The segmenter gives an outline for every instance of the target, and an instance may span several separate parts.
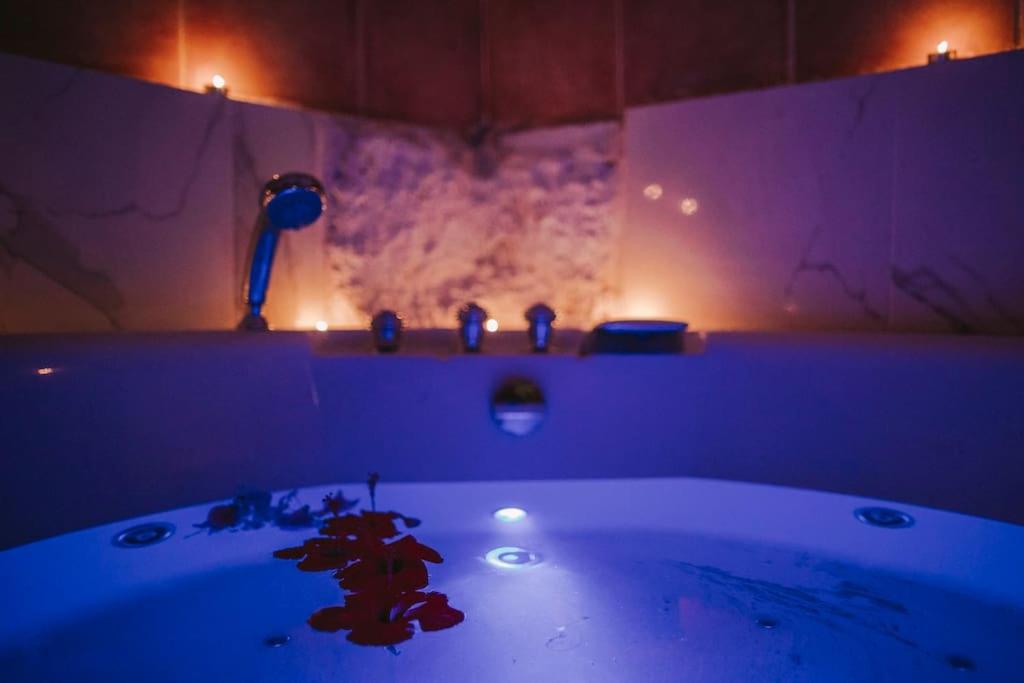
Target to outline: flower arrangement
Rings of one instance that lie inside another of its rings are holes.
[[[315,514],[322,520],[318,536],[308,539],[298,546],[278,550],[273,555],[279,559],[298,560],[297,569],[313,572],[329,571],[345,593],[343,605],[321,608],[308,619],[314,629],[327,632],[348,631],[347,639],[356,644],[387,646],[394,652],[393,646],[412,637],[417,623],[421,631],[435,631],[452,627],[464,621],[464,613],[450,606],[446,594],[426,590],[428,583],[427,563],[441,563],[443,558],[435,549],[421,543],[411,534],[402,535],[396,522],[408,529],[418,526],[421,521],[393,512],[376,511],[375,492],[379,477],[375,472],[367,480],[372,508],[356,514],[346,512],[359,501],[346,501],[340,492],[325,497],[323,510]]]

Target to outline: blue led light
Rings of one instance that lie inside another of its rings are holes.
[[[523,548],[515,547],[499,547],[488,552],[485,556],[485,560],[491,565],[505,569],[521,569],[539,564],[541,560],[540,556]]]
[[[521,508],[515,507],[506,507],[496,510],[493,514],[494,518],[505,523],[513,523],[518,522],[526,518],[527,512]]]

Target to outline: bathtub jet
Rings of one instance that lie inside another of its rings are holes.
[[[260,197],[260,211],[255,232],[256,239],[252,253],[248,284],[245,295],[246,313],[239,325],[240,330],[264,331],[269,329],[268,322],[261,312],[266,299],[276,247],[282,230],[298,230],[313,224],[324,211],[324,191],[321,183],[315,177],[301,173],[289,173],[282,175],[274,175],[264,187]]]

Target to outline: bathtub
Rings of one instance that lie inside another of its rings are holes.
[[[690,353],[676,356],[577,356],[579,335],[562,330],[550,355],[528,354],[524,332],[501,333],[489,339],[481,355],[458,354],[452,331],[412,333],[399,355],[374,355],[367,332],[241,334],[232,333],[0,336],[0,446],[4,453],[0,495],[0,549],[78,529],[230,496],[241,483],[270,490],[360,479],[376,469],[390,482],[589,478],[700,477],[766,483],[901,501],[1024,524],[1024,343],[1021,339],[899,335],[714,333],[691,337]],[[548,416],[535,433],[518,439],[495,428],[488,405],[498,383],[511,376],[532,378],[546,394]]]
[[[580,357],[578,332],[562,331],[551,354],[525,354],[523,333],[492,335],[482,355],[459,354],[451,331],[413,332],[399,355],[375,355],[364,333],[211,333],[0,337],[0,433],[5,471],[0,486],[1,679],[12,680],[88,680],[900,680],[1022,680],[1024,505],[1024,343],[1017,339],[845,334],[690,334],[685,355]],[[446,631],[419,634],[392,653],[312,630],[305,621],[313,609],[341,600],[329,577],[301,573],[270,553],[303,540],[301,533],[279,529],[195,535],[210,506],[244,485],[270,490],[300,489],[301,500],[315,504],[338,481],[361,481],[370,470],[382,473],[382,504],[424,519],[415,534],[445,555],[430,581],[467,614],[465,623]],[[515,437],[496,428],[489,405],[496,388],[509,377],[531,379],[545,393],[546,415],[535,433]],[[152,521],[176,531],[162,543],[127,550],[110,542],[125,529]],[[912,524],[898,529],[872,525],[862,511],[876,508],[907,514]],[[516,547],[538,562],[510,568],[488,552]],[[501,524],[490,513],[509,504],[529,511],[522,524]]]
[[[430,573],[431,590],[443,591],[467,618],[452,629],[421,633],[392,649],[354,645],[341,634],[315,631],[305,621],[315,609],[341,602],[341,592],[328,575],[302,572],[270,554],[310,534],[276,529],[193,534],[208,506],[191,507],[80,531],[0,553],[4,618],[0,623],[0,667],[4,681],[674,681],[1021,681],[1024,625],[1024,527],[909,505],[771,486],[709,480],[661,478],[643,479],[380,484],[379,504],[422,519],[414,534],[445,557]],[[154,521],[177,529],[163,542],[127,549],[111,543],[127,528]],[[864,510],[895,507],[906,525],[892,528],[864,523]],[[493,511],[512,504],[528,513],[511,524],[495,518]],[[527,563],[495,561],[493,549],[530,553]],[[314,503],[336,486],[300,490],[300,499]],[[357,483],[341,487],[350,497],[365,493]]]

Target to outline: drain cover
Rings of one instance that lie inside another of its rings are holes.
[[[908,514],[897,510],[880,507],[865,507],[854,510],[854,516],[863,523],[873,526],[892,529],[911,527],[914,523],[914,518]]]
[[[159,543],[171,537],[175,531],[175,525],[164,522],[153,522],[132,527],[117,534],[112,541],[115,546],[126,548],[136,548],[145,547]]]

